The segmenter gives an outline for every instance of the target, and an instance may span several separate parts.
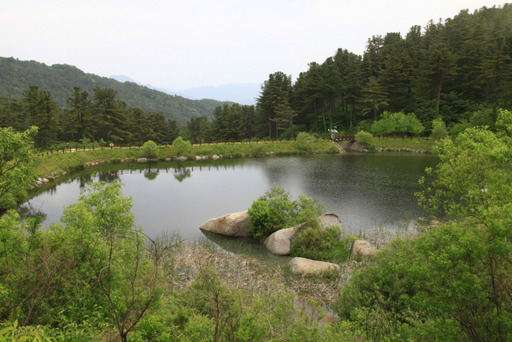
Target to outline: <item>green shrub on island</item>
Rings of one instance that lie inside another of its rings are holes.
[[[332,262],[340,262],[344,261],[348,258],[350,251],[347,247],[345,240],[341,239],[342,231],[341,227],[337,226],[330,227],[324,230],[319,227],[318,224],[311,224],[309,227],[302,231],[293,239],[291,247],[291,255],[297,257],[302,257],[310,259]]]
[[[250,228],[249,235],[254,238],[263,241],[267,237],[279,229],[291,227],[306,222],[311,222],[321,215],[324,209],[322,205],[317,200],[309,198],[301,194],[298,200],[294,201],[290,199],[290,195],[283,189],[279,187],[273,187],[254,202],[249,210],[250,222]]]
[[[148,140],[148,141],[144,143],[141,149],[141,153],[142,157],[149,158],[157,158],[158,156],[158,152],[159,150],[157,145],[154,141],[150,140]]]

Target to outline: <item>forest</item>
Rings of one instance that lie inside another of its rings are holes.
[[[154,134],[158,143],[170,143],[178,135],[194,143],[213,141],[240,141],[253,138],[284,139],[292,138],[301,131],[322,135],[334,128],[343,133],[356,133],[361,130],[380,135],[414,135],[429,136],[436,126],[445,128],[447,134],[455,135],[468,127],[485,126],[493,127],[498,108],[510,109],[512,101],[512,6],[507,4],[502,7],[482,8],[472,13],[464,9],[457,16],[438,22],[430,21],[425,27],[413,26],[405,36],[395,32],[370,37],[362,57],[341,48],[322,63],[313,62],[293,81],[292,76],[279,71],[273,73],[263,82],[256,106],[251,106],[228,103],[210,107],[210,111],[173,119],[163,110],[146,110],[148,106],[127,101],[124,90],[115,90],[109,83],[102,87],[100,82],[91,90],[80,88],[80,83],[68,84],[66,94],[59,88],[59,102],[53,98],[48,86],[49,80],[17,90],[22,98],[7,96],[0,98],[0,126],[23,130],[35,125],[39,127],[38,145],[46,146],[56,141],[102,140],[118,144],[140,144]],[[394,128],[378,121],[394,117]],[[166,133],[153,131],[153,127],[168,127]],[[57,69],[78,71],[69,66],[51,66]],[[9,73],[4,82],[15,80],[17,74]],[[13,60],[3,59],[2,65],[15,64]],[[405,118],[412,123],[398,123]],[[144,126],[147,132],[138,132]],[[105,128],[97,131],[98,125]]]
[[[224,103],[212,99],[192,100],[178,96],[169,94],[130,82],[119,82],[111,78],[102,77],[84,72],[74,66],[62,64],[55,64],[50,66],[34,61],[23,61],[13,58],[0,57],[0,98],[2,103],[22,99],[25,92],[33,85],[49,93],[60,109],[65,109],[68,95],[73,92],[74,87],[78,87],[82,90],[92,94],[95,88],[111,88],[116,91],[117,99],[125,102],[127,107],[137,107],[146,112],[161,112],[166,119],[174,119],[181,125],[185,124],[190,118],[200,116],[210,116],[215,107]]]
[[[401,112],[405,114],[414,113],[429,133],[433,119],[441,119],[449,127],[459,124],[493,125],[497,108],[510,108],[512,99],[511,87],[512,77],[512,6],[507,4],[502,7],[483,8],[473,13],[464,10],[452,18],[437,22],[431,21],[424,27],[414,25],[403,38],[400,33],[389,32],[383,37],[378,35],[370,38],[362,57],[340,48],[321,64],[315,62],[309,63],[309,69],[301,73],[293,84],[291,76],[280,72],[272,73],[263,85],[257,105],[263,112],[269,135],[276,137],[285,132],[291,123],[313,132],[324,132],[335,125],[340,130],[353,131],[357,129],[369,130],[372,123],[378,120],[385,111],[392,113]]]
[[[248,133],[246,127],[252,127],[252,134],[271,138],[290,137],[297,131],[305,131],[322,134],[335,127],[341,132],[355,133],[361,130],[370,131],[375,134],[391,134],[430,135],[436,123],[442,122],[449,133],[457,134],[467,127],[494,125],[497,108],[510,108],[512,101],[512,6],[507,4],[502,7],[482,8],[470,14],[466,9],[452,18],[437,22],[431,21],[424,27],[414,25],[405,36],[395,32],[374,36],[369,39],[364,54],[360,56],[340,48],[322,63],[311,62],[308,69],[300,74],[293,83],[293,76],[279,71],[272,73],[262,86],[255,113],[245,108],[217,108],[210,126],[210,135],[218,139],[222,137],[245,138]],[[372,125],[380,119],[398,114],[416,118],[424,128],[419,130],[382,130]],[[234,116],[239,123],[233,127],[226,127],[225,121],[233,124]],[[202,132],[208,132],[204,122]]]

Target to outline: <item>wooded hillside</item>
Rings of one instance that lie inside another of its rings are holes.
[[[35,61],[21,61],[17,59],[0,57],[0,97],[12,97],[16,99],[21,99],[30,86],[35,86],[44,91],[49,92],[52,98],[64,109],[67,97],[76,86],[92,95],[94,88],[111,88],[117,92],[117,99],[125,102],[128,107],[137,107],[145,111],[161,112],[166,119],[175,119],[179,125],[184,124],[191,118],[202,116],[211,117],[214,109],[223,103],[215,100],[192,100],[179,96],[174,96],[131,82],[122,83],[110,78],[102,77],[93,74],[85,73],[76,67],[63,64],[56,64],[51,66]]]

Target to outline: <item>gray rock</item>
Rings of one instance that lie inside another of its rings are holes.
[[[137,158],[137,163],[146,163],[148,162],[148,158],[144,158],[140,157],[142,158]]]
[[[249,232],[250,224],[248,210],[242,212],[232,213],[216,218],[209,219],[199,227],[202,230],[216,233],[228,236],[241,237],[245,237],[249,236]]]
[[[211,159],[213,160],[217,160],[221,158],[216,154],[215,154],[213,155],[212,155]]]
[[[326,229],[333,226],[339,226],[341,229],[342,227],[341,221],[337,215],[333,214],[328,214],[318,217],[319,224],[321,229]]]
[[[315,276],[328,275],[339,271],[340,269],[339,265],[332,263],[320,261],[313,260],[299,257],[296,257],[289,261],[289,265],[292,273],[307,276]]]
[[[184,156],[178,156],[174,158],[175,161],[179,161],[179,162],[188,160],[188,158]]]
[[[377,251],[378,250],[367,241],[365,240],[355,240],[352,249],[352,256],[355,257],[359,256],[360,257],[372,257]]]
[[[295,236],[297,228],[293,227],[291,228],[281,229],[275,232],[268,237],[267,238],[264,243],[268,251],[275,255],[289,255],[291,251],[291,239]]]

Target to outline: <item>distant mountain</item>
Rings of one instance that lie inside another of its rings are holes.
[[[16,98],[22,98],[24,92],[32,85],[38,86],[41,90],[48,91],[61,107],[65,108],[67,96],[73,92],[73,88],[77,87],[88,92],[92,99],[94,87],[111,88],[117,91],[117,98],[123,101],[130,107],[138,107],[145,111],[155,111],[163,113],[165,117],[177,120],[178,124],[185,124],[191,118],[201,116],[212,117],[214,109],[225,103],[214,100],[193,100],[155,90],[148,87],[139,85],[131,81],[120,82],[111,78],[102,77],[92,74],[85,73],[76,67],[63,64],[55,64],[50,66],[36,61],[21,61],[17,59],[0,57],[0,96],[12,96]]]
[[[214,99],[220,101],[232,101],[241,104],[250,105],[254,105],[261,89],[261,84],[257,83],[246,83],[244,84],[229,84],[218,86],[206,86],[187,89],[175,92],[178,95],[192,99]]]
[[[127,82],[131,82],[139,84],[139,83],[129,77],[125,75],[111,75],[110,78],[111,78],[118,81],[122,83]]]
[[[258,98],[261,90],[261,83],[255,83],[233,84],[228,84],[217,86],[205,86],[190,88],[178,91],[155,87],[149,84],[145,85],[142,84],[125,75],[112,75],[110,77],[120,82],[133,82],[145,86],[149,88],[167,93],[171,95],[178,95],[187,98],[196,100],[207,99],[211,99],[219,101],[228,101],[246,105],[255,105],[257,96]]]

